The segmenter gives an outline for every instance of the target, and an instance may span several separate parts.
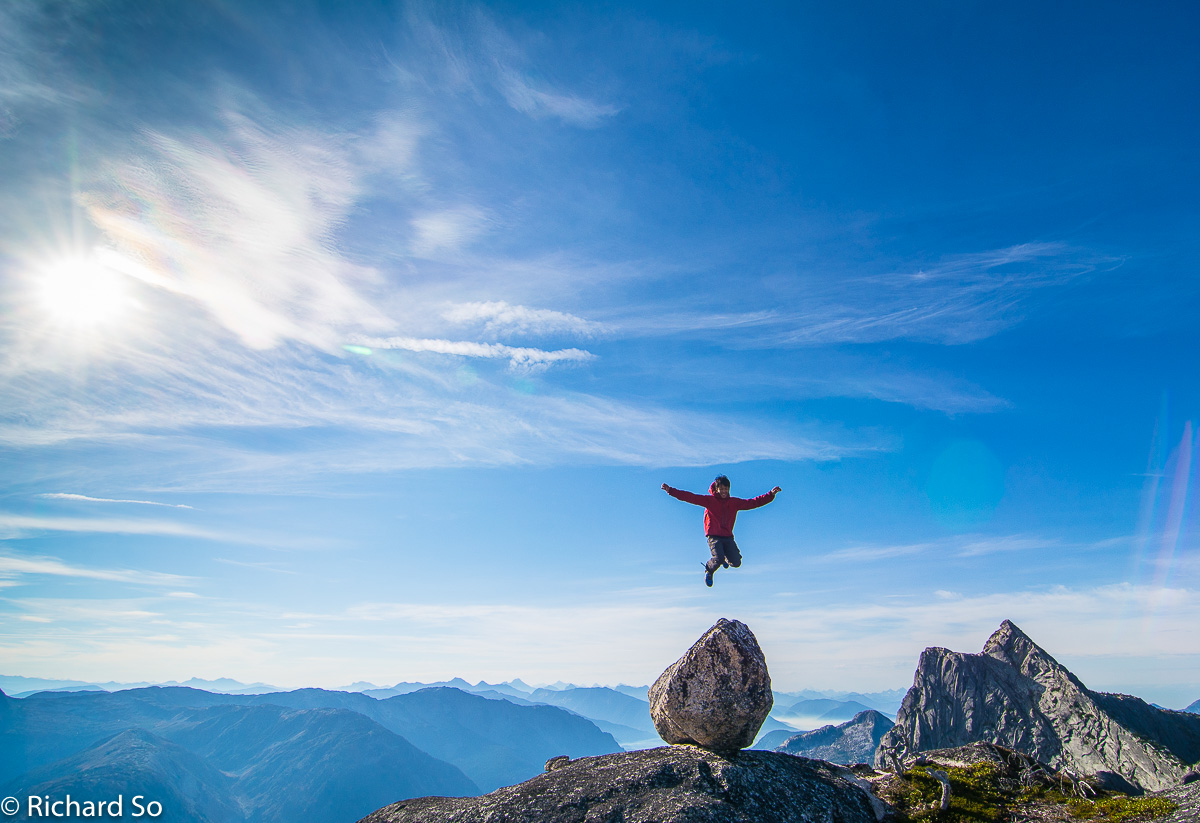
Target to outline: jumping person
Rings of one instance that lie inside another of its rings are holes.
[[[782,489],[778,485],[766,493],[750,499],[730,497],[730,481],[725,475],[718,475],[709,486],[709,495],[701,495],[674,488],[663,482],[661,488],[676,499],[704,507],[705,511],[704,526],[711,553],[711,557],[705,565],[705,585],[713,586],[713,574],[719,568],[739,567],[742,561],[741,554],[733,535],[734,522],[739,511],[753,509],[769,504]]]

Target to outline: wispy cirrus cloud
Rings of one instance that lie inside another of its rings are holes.
[[[1039,290],[1060,286],[1093,272],[1118,266],[1122,260],[1060,243],[1027,243],[999,249],[953,256],[914,271],[838,279],[824,289],[799,294],[801,301],[813,305],[810,310],[782,314],[775,336],[782,345],[805,345],[876,342],[893,339],[907,339],[952,344],[968,343],[988,337],[1020,320],[1023,301]]]
[[[496,333],[511,333],[538,336],[564,334],[585,337],[593,337],[610,332],[612,328],[607,324],[591,321],[569,313],[545,309],[535,309],[520,305],[511,305],[504,301],[483,301],[477,302],[459,303],[444,311],[442,316],[450,322],[461,324],[482,324],[486,331]]]
[[[412,253],[418,258],[436,258],[443,254],[456,252],[487,229],[489,222],[487,215],[476,206],[464,205],[420,214],[412,219],[413,236],[411,242]]]
[[[185,504],[172,504],[153,501],[125,499],[100,498],[70,493],[41,493],[36,496],[43,498],[87,502],[145,505],[187,509],[193,509],[193,507]]]
[[[1033,300],[1081,278],[1121,266],[1124,259],[1059,242],[1038,242],[949,256],[933,263],[883,272],[798,272],[773,298],[775,305],[767,310],[744,304],[713,311],[708,288],[696,295],[675,297],[670,304],[642,305],[618,314],[619,326],[628,334],[653,336],[684,333],[709,334],[720,329],[728,346],[736,348],[836,346],[902,340],[958,345],[985,339],[1019,322]],[[692,310],[680,307],[690,301],[696,305]]]
[[[836,550],[821,555],[816,559],[829,562],[876,560],[934,553],[944,557],[972,558],[1001,553],[1049,550],[1079,550],[1107,548],[1130,538],[1112,538],[1091,543],[1071,543],[1055,538],[1023,534],[987,536],[964,534],[933,541],[887,545],[859,545]]]
[[[923,554],[933,549],[938,544],[930,543],[915,543],[909,544],[878,546],[857,546],[833,551],[815,558],[824,561],[872,561]]]
[[[355,337],[351,341],[360,345],[383,349],[397,349],[416,352],[430,352],[474,358],[495,359],[507,359],[512,369],[516,371],[537,371],[558,363],[580,363],[596,358],[589,352],[575,348],[551,351],[534,348],[508,346],[503,344],[400,337],[379,338]]]
[[[11,135],[31,109],[60,104],[90,95],[87,87],[77,82],[56,58],[55,38],[63,36],[63,30],[70,30],[77,35],[81,33],[75,19],[74,9],[67,7],[56,9],[57,18],[53,27],[46,22],[47,10],[39,4],[0,4],[0,140]],[[51,38],[46,35],[49,31],[55,32]]]
[[[189,579],[183,576],[156,572],[122,569],[106,569],[73,565],[56,558],[40,556],[19,557],[12,555],[0,554],[0,578],[14,578],[33,575],[78,578],[114,582],[162,586],[178,586]]]
[[[332,237],[363,190],[366,167],[359,165],[344,138],[289,124],[253,100],[225,104],[224,133],[219,141],[199,132],[184,136],[145,131],[137,158],[112,161],[105,175],[83,195],[93,222],[130,262],[124,273],[194,301],[245,344],[256,349],[269,349],[289,339],[327,348],[348,328],[385,330],[392,324],[368,297],[377,276],[372,269],[349,262],[337,251]]]
[[[960,546],[957,553],[959,557],[975,557],[998,553],[1060,549],[1064,547],[1062,541],[1033,536],[1019,535],[1011,535],[1002,537],[973,540],[969,540]]]
[[[413,35],[412,50],[423,55],[420,82],[437,84],[446,92],[478,96],[497,95],[511,108],[536,120],[550,119],[581,128],[595,128],[621,111],[620,106],[594,99],[573,89],[565,82],[553,82],[531,66],[531,54],[545,39],[535,32],[520,32],[504,25],[479,5],[451,11],[440,9],[436,19],[430,8],[420,8],[415,4],[409,8],[406,22]],[[415,81],[413,69],[405,61],[396,61],[395,66],[400,75]]]
[[[161,520],[143,520],[112,518],[82,518],[26,515],[0,512],[0,537],[13,538],[50,532],[101,534],[115,534],[193,538],[232,544],[277,546],[290,545],[300,545],[298,541],[284,537],[263,537],[259,535],[217,531],[183,523]]]
[[[619,114],[620,108],[611,104],[601,103],[573,94],[545,87],[537,87],[531,79],[511,69],[505,69],[500,72],[499,86],[509,105],[516,110],[535,118],[552,117],[572,125],[588,128],[596,127],[606,119]]]

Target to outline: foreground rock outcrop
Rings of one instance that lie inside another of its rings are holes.
[[[879,711],[869,710],[859,713],[851,720],[839,725],[828,725],[818,729],[793,735],[774,751],[828,761],[845,765],[870,762],[882,738],[895,724]]]
[[[1200,818],[1200,783],[1133,798],[1111,790],[1096,790],[1068,774],[1018,752],[988,743],[976,743],[966,746],[922,752],[903,773],[867,774],[876,794],[894,810],[910,819],[987,820],[1032,823],[1078,823],[1082,820],[1170,823],[1196,823]],[[948,795],[948,810],[938,814],[943,796]]]
[[[750,751],[722,754],[687,744],[577,759],[523,783],[474,798],[426,797],[398,802],[370,814],[360,823],[495,823],[598,823],[617,820],[623,823],[659,823],[685,820],[691,823],[826,823],[884,823],[895,818],[891,809],[868,791],[868,784],[847,770],[830,764],[773,752]]]
[[[1200,759],[1200,716],[1158,709],[1135,697],[1092,692],[1011,622],[1005,621],[986,643],[981,654],[967,654],[929,647],[921,654],[913,684],[901,706],[896,726],[884,736],[874,760],[881,768],[889,762],[885,751],[902,749],[912,753],[954,747],[984,741],[1021,752],[1054,767],[1093,776],[1110,785],[1132,784],[1133,789],[1160,790],[1180,784],[1190,765]]]
[[[730,752],[750,746],[773,706],[770,678],[763,653],[750,629],[743,623],[722,618],[677,661],[665,670],[649,690],[650,712],[656,729],[664,741],[673,744],[695,744],[715,751]]]

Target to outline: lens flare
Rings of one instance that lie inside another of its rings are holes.
[[[1186,421],[1178,444],[1169,454],[1160,471],[1154,473],[1146,493],[1150,498],[1143,514],[1144,521],[1137,545],[1136,558],[1139,566],[1148,563],[1150,568],[1149,590],[1150,598],[1143,619],[1143,631],[1149,635],[1156,630],[1159,617],[1167,607],[1170,579],[1177,566],[1181,547],[1186,551],[1187,517],[1189,510],[1194,510],[1192,477],[1200,447],[1200,431],[1195,431],[1192,421]]]

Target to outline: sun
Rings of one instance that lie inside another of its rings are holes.
[[[123,314],[131,302],[124,276],[89,257],[80,256],[61,260],[45,268],[38,282],[38,297],[43,308],[57,324],[73,327],[93,327],[114,321]]]

